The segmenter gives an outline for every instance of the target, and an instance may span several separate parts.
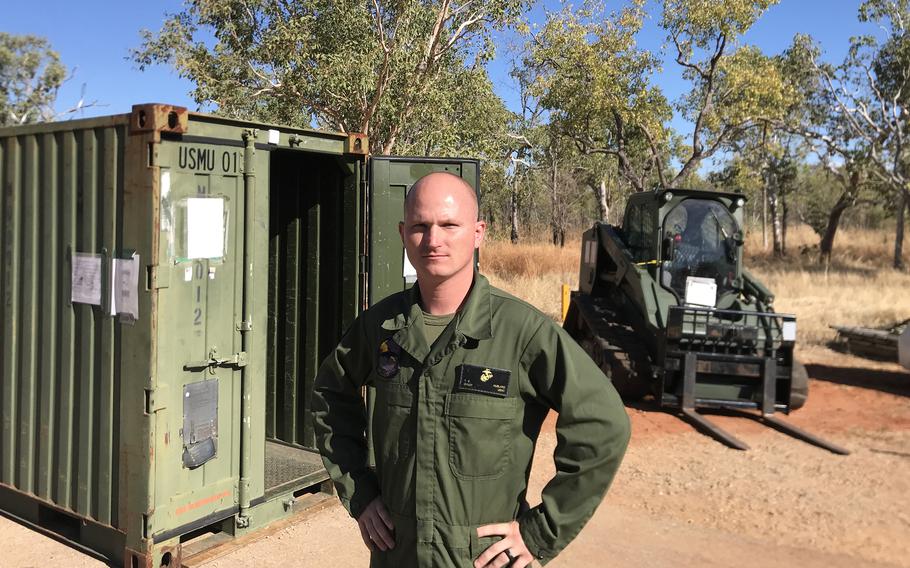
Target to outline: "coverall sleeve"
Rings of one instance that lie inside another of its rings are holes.
[[[618,469],[630,439],[630,423],[621,399],[612,384],[590,358],[565,331],[548,320],[542,324],[526,348],[523,359],[529,380],[540,401],[558,412],[556,424],[555,475],[543,488],[541,504],[529,510],[519,518],[520,531],[527,547],[543,563],[554,557],[577,535],[601,502]]]
[[[357,518],[363,510],[380,492],[375,472],[368,466],[368,453],[366,437],[367,416],[362,393],[362,389],[371,371],[372,355],[365,333],[362,318],[358,318],[351,327],[331,354],[323,361],[316,376],[311,407],[313,414],[316,442],[326,468],[338,492],[340,500],[352,517]]]

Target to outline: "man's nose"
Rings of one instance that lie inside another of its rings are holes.
[[[429,225],[425,234],[425,245],[429,248],[436,248],[440,243],[440,228],[434,225]]]

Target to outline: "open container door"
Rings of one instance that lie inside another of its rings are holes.
[[[366,237],[365,288],[362,292],[364,305],[371,306],[388,296],[407,288],[416,280],[416,274],[407,259],[398,231],[398,224],[403,218],[404,197],[418,179],[430,173],[439,172],[448,172],[459,176],[470,184],[479,195],[479,161],[455,158],[445,159],[410,157],[371,157],[369,165],[368,213],[365,219]],[[367,412],[372,416],[376,398],[373,387],[366,388]],[[367,438],[370,455],[370,463],[374,463],[371,426],[368,426]],[[368,425],[372,425],[372,419],[368,419]]]
[[[369,214],[367,219],[368,248],[366,303],[371,305],[392,294],[408,287],[416,280],[416,275],[406,258],[398,230],[398,223],[403,217],[403,206],[406,193],[418,179],[432,172],[448,172],[459,176],[470,184],[479,195],[479,164],[478,160],[455,158],[389,157],[382,156],[370,158]]]

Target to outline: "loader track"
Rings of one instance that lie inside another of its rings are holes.
[[[639,400],[652,392],[653,378],[649,356],[633,328],[629,325],[621,323],[622,317],[617,308],[606,298],[594,298],[579,295],[572,299],[578,311],[576,325],[580,344],[612,382],[622,398],[626,401],[634,401]]]

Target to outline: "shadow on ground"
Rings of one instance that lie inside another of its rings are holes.
[[[91,559],[97,560],[110,568],[117,568],[121,566],[113,562],[91,549],[79,544],[76,540],[76,534],[64,527],[54,524],[44,527],[36,525],[4,510],[0,510],[0,516],[13,522],[28,530],[33,531],[50,539],[67,546],[71,549],[85,555],[85,562],[91,562]],[[5,566],[2,555],[0,557],[0,566]]]
[[[854,367],[843,367],[809,363],[805,366],[811,379],[875,390],[895,395],[910,396],[910,372],[873,369],[858,369]]]

